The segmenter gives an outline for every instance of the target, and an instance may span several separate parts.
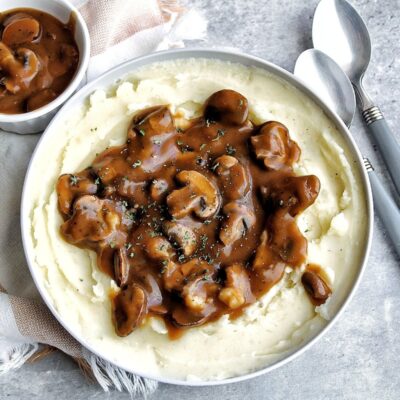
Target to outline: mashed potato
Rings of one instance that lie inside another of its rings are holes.
[[[57,126],[58,134],[41,147],[32,166],[33,176],[27,188],[31,202],[30,215],[32,229],[29,244],[35,257],[34,264],[59,316],[73,331],[105,357],[123,367],[140,373],[187,380],[218,380],[254,371],[281,359],[318,333],[336,312],[354,282],[366,236],[366,203],[360,178],[349,150],[333,124],[315,104],[295,88],[262,70],[215,60],[186,59],[153,64],[138,70],[107,92],[99,90],[92,94],[87,105],[70,117],[63,126]],[[152,319],[124,339],[116,335],[111,321],[109,291],[116,284],[97,268],[95,254],[69,244],[60,236],[59,229],[62,219],[58,211],[55,183],[60,174],[80,170],[90,165],[96,155],[107,147],[125,143],[128,124],[136,111],[153,105],[169,104],[173,113],[188,118],[196,116],[207,97],[214,92],[226,88],[236,90],[249,99],[251,119],[256,122],[276,120],[288,126],[291,137],[301,146],[302,156],[294,171],[300,175],[314,174],[321,180],[321,190],[317,201],[298,218],[298,225],[308,240],[308,262],[319,264],[330,279],[333,294],[323,306],[314,307],[308,298],[300,280],[304,267],[296,270],[286,268],[284,278],[256,303],[248,307],[242,316],[232,321],[226,316],[215,322],[188,330],[179,340],[171,341],[162,320]]]

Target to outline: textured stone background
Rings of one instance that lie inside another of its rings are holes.
[[[357,293],[341,318],[325,337],[304,354],[289,364],[264,376],[246,382],[209,388],[186,388],[160,384],[159,390],[150,399],[173,399],[189,398],[193,400],[208,399],[267,399],[271,400],[286,399],[400,399],[400,270],[399,261],[382,229],[381,223],[378,219],[375,223],[374,241],[367,269]],[[297,57],[301,52],[311,46],[311,32],[312,16],[318,0],[187,0],[188,4],[204,10],[209,20],[208,40],[194,45],[237,47],[245,51],[262,57],[292,71]],[[400,0],[352,0],[365,20],[372,36],[373,48],[372,61],[365,80],[366,88],[386,115],[389,124],[400,142],[400,115],[399,111],[400,81]],[[26,365],[22,369],[0,377],[0,399],[28,400],[33,399],[128,399],[129,395],[116,392],[105,395],[98,386],[86,382],[74,362],[62,354],[56,353],[41,361]],[[351,129],[362,152],[370,157],[384,182],[390,187],[381,162],[372,145],[358,115]],[[16,145],[33,146],[38,136],[30,136],[16,141]],[[17,169],[25,169],[25,162],[16,160]]]

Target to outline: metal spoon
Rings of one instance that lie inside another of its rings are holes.
[[[311,49],[302,53],[297,60],[294,71],[295,75],[301,79],[315,92],[342,118],[346,125],[350,127],[356,106],[355,96],[351,83],[343,70],[328,56],[319,50]],[[374,199],[374,205],[389,235],[393,242],[395,249],[400,257],[400,212],[397,206],[389,194],[384,188],[378,178],[368,158],[363,158],[365,167],[368,172]]]
[[[312,35],[314,47],[329,55],[342,69],[347,75],[353,84],[359,99],[363,117],[385,163],[398,193],[400,194],[400,147],[379,108],[375,106],[363,87],[362,81],[371,57],[371,41],[366,25],[355,9],[345,0],[322,0],[316,8],[313,22]]]

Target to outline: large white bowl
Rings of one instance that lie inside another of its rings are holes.
[[[34,262],[34,252],[29,237],[31,229],[29,216],[30,200],[29,186],[31,177],[34,173],[35,160],[43,156],[42,151],[46,146],[46,142],[57,136],[58,132],[57,127],[67,117],[69,112],[83,104],[90,94],[97,89],[106,89],[134,70],[154,62],[164,61],[181,58],[209,58],[238,63],[248,66],[254,66],[265,70],[283,79],[300,90],[316,103],[329,117],[345,140],[352,155],[356,161],[355,167],[359,171],[367,205],[367,232],[363,250],[356,274],[348,292],[344,297],[336,314],[319,333],[301,347],[283,359],[258,371],[228,379],[216,381],[186,381],[175,379],[168,379],[161,376],[144,374],[139,370],[128,371],[149,378],[168,383],[195,386],[213,385],[239,381],[263,374],[285,364],[302,353],[322,337],[325,332],[333,325],[354,293],[358,285],[365,266],[371,243],[373,219],[373,212],[371,192],[367,175],[363,167],[362,159],[359,151],[347,128],[337,115],[315,94],[301,83],[295,76],[275,65],[256,57],[243,54],[217,50],[199,49],[194,50],[184,49],[156,53],[129,61],[109,71],[84,87],[67,102],[49,125],[36,148],[27,171],[22,197],[21,214],[21,222],[22,236],[25,253],[32,276],[41,295],[53,314],[69,333],[84,346],[97,355],[107,359],[100,348],[89,345],[82,336],[65,323],[54,307]]]
[[[58,97],[46,105],[36,110],[30,112],[19,114],[8,114],[0,113],[0,128],[6,131],[22,134],[36,133],[44,130],[63,103],[74,93],[81,83],[84,77],[88,66],[90,55],[90,39],[88,30],[86,24],[81,15],[75,7],[66,0],[1,0],[0,5],[0,12],[4,12],[11,9],[20,8],[31,8],[43,11],[52,15],[64,23],[67,23],[72,13],[75,17],[76,22],[74,35],[79,51],[79,61],[76,73],[69,85]]]

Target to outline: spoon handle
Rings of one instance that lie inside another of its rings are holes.
[[[369,176],[374,202],[374,206],[379,216],[385,227],[388,234],[392,241],[398,255],[400,256],[400,211],[393,199],[385,189],[376,174],[371,164],[367,158],[364,158],[364,163]]]
[[[396,189],[400,195],[400,147],[389,127],[383,115],[378,107],[372,106],[362,112],[362,114],[369,130],[372,135],[374,142],[377,146],[386,165]]]

